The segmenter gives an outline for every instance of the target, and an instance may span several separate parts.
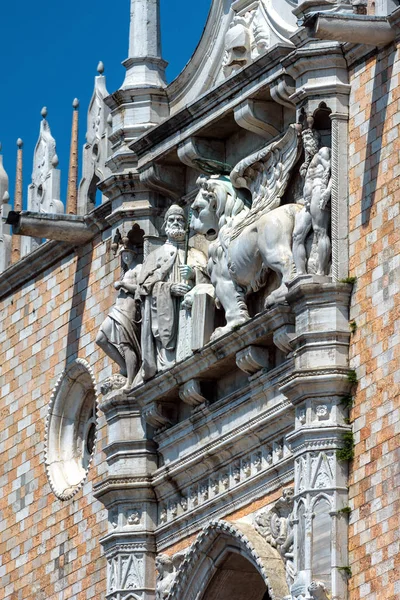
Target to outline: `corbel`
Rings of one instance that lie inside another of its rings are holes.
[[[171,420],[163,414],[161,404],[157,402],[152,402],[143,409],[143,416],[146,422],[150,425],[156,429],[158,429],[172,425]]]
[[[295,336],[295,326],[292,324],[286,324],[274,331],[273,336],[273,341],[274,345],[278,347],[285,355],[292,351],[292,342]]]
[[[276,103],[280,104],[285,107],[291,109],[295,108],[295,103],[292,98],[292,97],[295,92],[295,83],[293,79],[287,74],[283,74],[272,84],[270,88],[270,92],[271,96]]]
[[[195,379],[191,379],[182,385],[179,390],[179,395],[182,401],[187,404],[193,407],[196,407],[206,402],[206,398],[202,394],[199,380]]]
[[[269,353],[266,348],[257,346],[248,346],[236,354],[236,363],[240,370],[241,370],[249,375],[251,375],[264,368],[268,368],[270,366]]]
[[[147,188],[153,191],[157,192],[174,200],[179,200],[184,193],[184,171],[181,166],[163,165],[154,163],[140,171],[140,182]]]
[[[178,147],[178,157],[184,164],[201,172],[208,171],[208,166],[219,165],[225,166],[225,143],[220,140],[214,140],[198,137],[191,137],[182,142]]]
[[[239,126],[260,136],[268,140],[272,139],[282,132],[283,124],[283,109],[274,102],[263,101],[248,99],[234,108],[234,116],[235,120]]]

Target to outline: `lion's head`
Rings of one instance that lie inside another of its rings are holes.
[[[190,226],[193,231],[205,235],[209,241],[216,239],[220,230],[226,225],[231,226],[235,217],[245,210],[245,203],[241,193],[233,187],[228,177],[222,176],[214,176],[208,177],[203,175],[198,178],[197,183],[199,191],[191,208],[192,214]]]

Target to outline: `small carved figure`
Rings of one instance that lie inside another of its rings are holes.
[[[178,571],[185,557],[184,553],[176,553],[173,557],[163,554],[157,555],[155,564],[158,574],[157,573],[156,592],[156,600],[165,600],[168,596]]]
[[[238,483],[240,480],[241,476],[240,469],[240,465],[236,465],[233,467],[232,474],[233,478],[236,483]]]
[[[137,253],[126,244],[120,250],[121,259],[126,271],[121,281],[117,281],[114,286],[119,293],[115,304],[101,326],[95,341],[109,357],[120,366],[120,374],[126,377],[126,382],[122,389],[128,393],[132,388],[135,376],[138,370],[141,355],[139,341],[140,313],[137,296],[137,281],[141,266],[135,264]]]
[[[243,469],[243,473],[245,477],[249,477],[251,474],[251,464],[250,459],[246,459],[248,460],[244,460],[242,465]]]
[[[178,511],[178,506],[176,502],[172,502],[170,506],[170,510],[172,518],[173,518],[177,517]]]
[[[262,455],[260,451],[259,453],[255,454],[254,458],[253,459],[253,465],[255,469],[257,472],[261,470],[262,468]]]
[[[140,523],[140,513],[138,510],[134,510],[129,516],[127,520],[128,525],[136,525]]]
[[[187,497],[183,496],[182,496],[180,500],[180,505],[181,503],[182,510],[186,512],[188,509],[188,501]]]
[[[329,600],[328,591],[324,583],[320,581],[312,581],[309,587],[308,588],[309,593],[313,600]]]
[[[193,487],[190,492],[190,497],[193,508],[194,506],[195,508],[198,504],[198,492],[196,487]]]
[[[297,274],[307,274],[307,265],[306,239],[311,229],[312,229],[316,237],[317,253],[317,275],[328,275],[331,247],[329,235],[331,186],[331,149],[327,147],[320,147],[320,135],[315,129],[307,128],[302,133],[303,142],[306,154],[306,158],[300,170],[301,175],[305,178],[303,193],[304,205],[301,211],[296,215],[293,236],[293,253]]]
[[[294,537],[292,521],[292,514],[294,503],[294,488],[284,488],[282,496],[278,499],[273,507],[268,510],[260,512],[255,519],[255,524],[256,528],[265,539],[269,543],[278,550],[285,562],[287,581],[289,586],[293,583],[295,571],[294,566],[294,550],[293,546],[294,542]]]
[[[218,478],[216,478],[212,480],[211,481],[210,483],[211,489],[214,495],[218,495],[219,493],[219,482]]]
[[[229,474],[228,472],[224,472],[221,478],[221,482],[225,490],[229,488]]]
[[[154,250],[149,254],[142,267],[139,279],[140,293],[144,300],[144,306],[141,341],[143,365],[134,383],[138,384],[152,377],[158,371],[169,368],[175,363],[176,353],[176,346],[179,323],[179,309],[182,298],[198,283],[202,283],[208,281],[205,275],[206,263],[206,258],[203,253],[193,248],[189,248],[186,255],[185,249],[186,221],[183,209],[177,205],[173,205],[167,210],[164,223],[167,240],[164,245]]]
[[[161,524],[165,524],[166,523],[168,519],[168,515],[166,507],[164,507],[161,509],[160,516],[160,522]]]

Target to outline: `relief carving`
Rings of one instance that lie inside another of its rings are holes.
[[[178,571],[185,557],[185,553],[178,553],[171,557],[165,554],[159,554],[156,558],[157,579],[156,586],[156,600],[166,600],[168,597]]]
[[[304,180],[303,197],[304,205],[302,209],[296,216],[295,227],[293,237],[293,253],[297,274],[305,274],[311,270],[307,268],[310,261],[310,255],[307,251],[306,244],[306,239],[312,228],[316,244],[316,263],[314,267],[315,271],[318,275],[328,275],[331,252],[331,242],[329,236],[329,230],[331,218],[330,204],[331,194],[331,149],[327,147],[321,147],[320,136],[318,131],[310,127],[301,132],[305,151],[305,161],[300,170]]]
[[[266,52],[270,44],[270,35],[263,18],[258,10],[254,9],[234,16],[225,38],[225,51],[222,64],[223,68],[223,74],[227,77],[246,66],[254,59],[258,56]]]
[[[245,194],[233,186],[230,178],[215,176],[198,178],[199,192],[192,206],[191,228],[197,233],[203,234],[210,240],[208,270],[211,281],[215,288],[216,298],[225,310],[226,326],[218,328],[212,335],[214,339],[230,331],[250,318],[247,306],[247,296],[265,286],[269,270],[278,274],[280,281],[278,288],[271,292],[265,300],[265,307],[285,300],[287,289],[286,283],[294,277],[294,265],[292,253],[292,238],[296,214],[302,209],[301,205],[295,204],[280,205],[281,197],[286,188],[290,172],[288,161],[282,162],[290,155],[293,164],[298,157],[298,137],[295,128],[290,128],[289,133],[284,136],[284,143],[273,143],[265,150],[240,163],[231,174],[236,186],[244,187],[252,193],[253,205],[249,209]]]
[[[108,560],[108,593],[119,591],[134,590],[142,588],[144,581],[144,560],[142,555],[128,554],[120,554]]]
[[[294,580],[295,571],[294,564],[294,538],[292,518],[294,503],[294,488],[284,488],[282,497],[277,501],[273,507],[258,514],[255,519],[255,526],[257,530],[266,540],[269,543],[279,551],[285,563],[287,583],[290,587]]]

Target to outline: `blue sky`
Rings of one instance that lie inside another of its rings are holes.
[[[17,137],[21,137],[24,142],[24,199],[31,176],[33,151],[38,137],[41,107],[47,106],[50,126],[57,143],[57,152],[62,172],[62,190],[65,190],[68,168],[72,102],[75,96],[80,99],[80,150],[83,144],[86,126],[86,111],[93,89],[93,82],[99,60],[104,61],[108,92],[114,92],[122,83],[125,74],[121,63],[127,56],[130,0],[82,0],[78,3],[65,0],[33,2],[29,0],[20,0],[16,2],[2,2],[0,24],[1,55],[0,116],[0,140],[3,146],[4,163],[10,179],[10,194],[13,199]],[[212,0],[161,0],[161,17],[163,56],[169,63],[167,74],[168,82],[177,76],[191,56],[201,36]]]

